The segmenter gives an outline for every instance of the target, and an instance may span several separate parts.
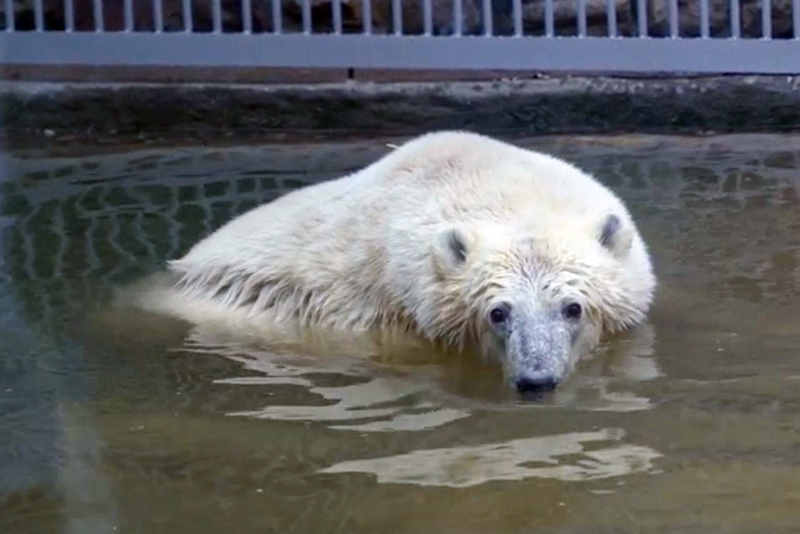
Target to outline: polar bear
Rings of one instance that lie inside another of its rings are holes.
[[[461,349],[468,345],[499,361],[508,383],[522,392],[552,390],[567,376],[576,362],[596,348],[603,335],[628,328],[644,320],[653,301],[656,279],[646,245],[624,203],[597,180],[565,161],[479,134],[463,131],[441,131],[415,137],[363,169],[340,178],[304,187],[238,216],[192,247],[182,258],[168,262],[176,296],[184,300],[183,310],[196,306],[214,306],[219,313],[237,313],[255,321],[313,326],[353,332],[400,329],[446,347]]]

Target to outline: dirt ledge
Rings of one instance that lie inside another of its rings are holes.
[[[720,77],[643,79],[600,77],[564,77],[478,81],[382,83],[351,81],[336,83],[256,85],[193,83],[59,83],[0,81],[1,141],[8,147],[43,147],[64,144],[176,143],[251,142],[283,136],[337,136],[406,135],[435,129],[458,128],[509,135],[640,133],[716,133],[800,130],[800,77],[772,76],[724,76]]]

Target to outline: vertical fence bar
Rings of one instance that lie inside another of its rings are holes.
[[[132,4],[133,0],[123,0],[123,17],[124,31],[129,32],[133,31],[133,6]]]
[[[13,0],[4,0],[4,8],[6,23],[6,28],[5,30],[10,32],[15,30],[15,12],[13,2]]]
[[[183,23],[184,31],[189,33],[193,31],[193,22],[191,0],[182,0],[182,9]]]
[[[74,7],[73,0],[64,0],[65,32],[73,32],[75,27],[74,18]]]
[[[242,0],[242,6],[243,28],[243,33],[247,34],[251,34],[253,29],[252,1],[253,0]]]
[[[422,4],[423,12],[423,17],[424,35],[429,36],[433,34],[432,0],[421,0]]]
[[[372,33],[372,25],[371,4],[371,0],[362,0],[362,26],[364,34],[369,35]]]
[[[607,0],[606,4],[607,10],[608,37],[618,37],[617,21],[616,2],[615,0]]]
[[[647,0],[637,0],[637,23],[638,33],[640,38],[647,37],[649,32],[648,29],[648,23]]]
[[[762,39],[772,39],[772,23],[771,19],[772,17],[771,0],[762,0]]]
[[[164,25],[163,16],[163,9],[162,0],[153,0],[154,28],[155,33],[159,33],[163,32]]]
[[[271,0],[272,13],[273,29],[273,34],[283,34],[282,23],[282,7],[281,0]]]
[[[669,12],[669,29],[671,38],[677,38],[679,34],[679,15],[678,0],[668,0]]]
[[[398,36],[402,35],[403,31],[402,16],[402,5],[401,0],[392,0],[392,9],[393,29],[393,33]]]
[[[463,35],[463,9],[462,0],[454,0],[453,21],[453,34],[457,36]]]
[[[94,26],[96,32],[104,32],[104,20],[102,0],[93,0]]]
[[[42,0],[35,0],[34,3],[35,30],[38,32],[42,32],[44,29],[44,11],[43,4]]]
[[[793,29],[793,35],[795,39],[800,39],[800,0],[792,0],[792,7]]]
[[[310,0],[302,0],[302,21],[303,33],[308,34],[312,33],[311,5]]]
[[[587,29],[586,0],[577,0],[577,17],[578,37],[586,37]]]
[[[554,11],[553,0],[545,0],[545,33],[547,37],[554,37]]]
[[[513,4],[513,12],[514,34],[517,37],[521,37],[523,34],[522,6],[522,0],[512,0]]]
[[[484,36],[493,36],[493,21],[492,4],[492,0],[482,0],[482,9],[484,32]]]
[[[700,0],[700,14],[701,36],[704,38],[708,38],[710,35],[710,21],[709,4],[709,0]]]
[[[222,17],[221,0],[213,0],[212,5],[213,32],[218,34],[222,32]]]
[[[740,38],[740,17],[739,0],[730,0],[731,33],[733,38]]]
[[[342,33],[342,9],[341,0],[332,0],[333,27],[334,34],[338,35]],[[250,0],[244,0],[246,2]]]

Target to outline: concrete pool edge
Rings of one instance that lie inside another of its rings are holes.
[[[670,134],[721,133],[800,130],[800,76],[720,76],[671,78],[563,77],[477,81],[380,83],[355,81],[336,83],[278,84],[267,85],[195,83],[64,83],[0,81],[0,109],[2,142],[12,149],[81,143],[101,144],[153,142],[192,143],[224,140],[245,142],[256,141],[272,135],[313,134],[341,136],[404,135],[439,129],[461,128],[490,133],[533,135],[600,134],[632,132]]]

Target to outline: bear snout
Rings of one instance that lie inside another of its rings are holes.
[[[556,388],[559,382],[558,378],[553,374],[541,371],[534,371],[520,374],[515,381],[518,392],[523,394],[530,393],[536,393],[552,391]]]

